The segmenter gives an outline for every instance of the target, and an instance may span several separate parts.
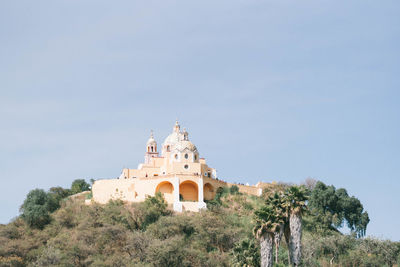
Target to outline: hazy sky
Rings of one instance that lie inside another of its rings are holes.
[[[0,223],[6,223],[19,214],[18,210],[29,190],[57,186],[69,187],[74,178],[116,178],[124,167],[136,168],[143,160],[145,144],[152,128],[159,145],[171,131],[177,117],[201,153],[223,180],[254,184],[259,180],[301,183],[309,176],[344,189],[361,200],[371,219],[366,234],[381,238],[400,240],[399,220],[400,190],[400,98],[400,1],[350,1],[254,1],[250,0],[234,1],[71,1],[9,1],[0,1]]]

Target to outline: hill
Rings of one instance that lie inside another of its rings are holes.
[[[84,193],[77,197],[66,197],[60,200],[60,207],[51,212],[49,222],[39,227],[33,227],[21,216],[6,225],[0,225],[0,266],[259,266],[260,254],[259,242],[253,236],[254,220],[254,211],[265,205],[265,198],[240,194],[233,188],[226,188],[212,201],[208,202],[208,209],[198,213],[174,213],[169,210],[161,195],[148,198],[144,203],[126,204],[120,201],[111,201],[105,205],[94,204],[84,205]],[[325,227],[318,216],[310,214],[304,217],[303,244],[303,266],[392,266],[399,263],[400,243],[369,238],[357,238],[357,234],[343,235],[333,226]],[[279,263],[275,266],[288,266],[288,250],[284,241],[279,251]]]

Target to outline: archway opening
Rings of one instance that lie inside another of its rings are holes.
[[[183,201],[193,201],[197,202],[198,200],[198,187],[196,183],[192,181],[184,181],[184,182],[180,184],[179,190],[181,199]]]
[[[160,192],[161,192],[164,198],[168,203],[172,203],[173,201],[173,193],[174,189],[172,184],[170,182],[166,181],[159,183],[158,186],[156,188],[155,193]]]
[[[204,200],[210,200],[214,199],[215,195],[215,191],[213,186],[209,183],[205,183],[207,184],[204,184]]]

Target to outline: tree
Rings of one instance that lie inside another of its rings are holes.
[[[313,219],[323,231],[331,229],[335,230],[342,227],[345,222],[351,231],[358,237],[365,236],[367,226],[369,222],[368,212],[364,211],[363,206],[359,200],[353,196],[351,198],[344,188],[336,189],[333,185],[328,186],[319,181],[315,186],[311,193],[308,204],[311,215]]]
[[[258,248],[254,241],[246,238],[247,239],[242,240],[234,247],[232,251],[232,255],[234,256],[233,263],[234,266],[243,267],[258,267],[260,264],[260,257]]]
[[[289,254],[291,258],[291,263],[295,266],[300,266],[301,262],[301,248],[302,226],[302,215],[306,209],[307,191],[304,186],[290,186],[285,192],[284,199],[285,197],[285,205],[289,215],[289,227],[290,231],[289,236]]]
[[[82,192],[90,190],[90,185],[83,179],[78,179],[74,180],[71,186],[71,192],[72,194],[76,194]]]
[[[21,216],[24,221],[31,227],[42,229],[46,225],[51,221],[50,212],[56,210],[59,206],[59,205],[56,199],[41,189],[30,190],[23,204],[20,209],[22,213]]]
[[[344,217],[347,223],[347,225],[350,229],[357,237],[361,237],[365,236],[366,232],[366,228],[369,222],[369,217],[367,212],[363,211],[363,207],[361,203],[357,198],[353,197],[348,197],[344,199],[341,209],[343,209]]]
[[[136,224],[136,228],[144,230],[148,227],[147,226],[157,221],[161,216],[166,216],[172,213],[167,209],[167,204],[161,193],[157,192],[154,197],[150,196],[146,198],[146,199],[143,203],[139,203],[134,213],[134,220]]]
[[[253,231],[256,238],[260,240],[261,263],[261,267],[271,267],[273,263],[273,245],[274,233],[278,231],[282,221],[276,214],[273,208],[269,205],[264,205],[259,209],[254,212],[255,222],[256,220],[256,225]]]
[[[279,219],[280,223],[279,227],[277,228],[277,232],[274,233],[275,256],[275,263],[278,264],[278,257],[279,249],[281,241],[284,231],[285,224],[288,224],[288,214],[284,204],[284,200],[282,192],[275,192],[274,194],[269,196],[267,199],[267,205],[268,205],[274,210],[275,214]]]
[[[65,189],[61,187],[53,187],[49,189],[49,194],[58,202],[59,202],[63,199],[71,195],[71,190],[69,189]]]
[[[310,189],[310,191],[314,189],[318,181],[310,177],[309,177],[301,184],[304,185],[309,191]]]

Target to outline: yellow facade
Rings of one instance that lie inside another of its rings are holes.
[[[213,199],[218,188],[232,185],[234,184],[224,182],[218,179],[216,170],[208,166],[204,158],[200,158],[196,146],[190,142],[186,130],[181,131],[177,121],[172,133],[167,137],[162,145],[161,155],[159,155],[157,144],[152,133],[146,145],[145,159],[144,163],[140,164],[137,169],[123,169],[119,179],[96,180],[92,187],[93,201],[104,204],[111,200],[119,199],[128,202],[141,202],[145,200],[147,196],[154,196],[157,192],[161,192],[169,205],[176,211],[180,212],[185,210],[190,211],[197,211],[206,207],[205,200],[209,200]],[[261,195],[262,189],[257,186],[251,186],[237,185],[240,192],[256,195]]]

